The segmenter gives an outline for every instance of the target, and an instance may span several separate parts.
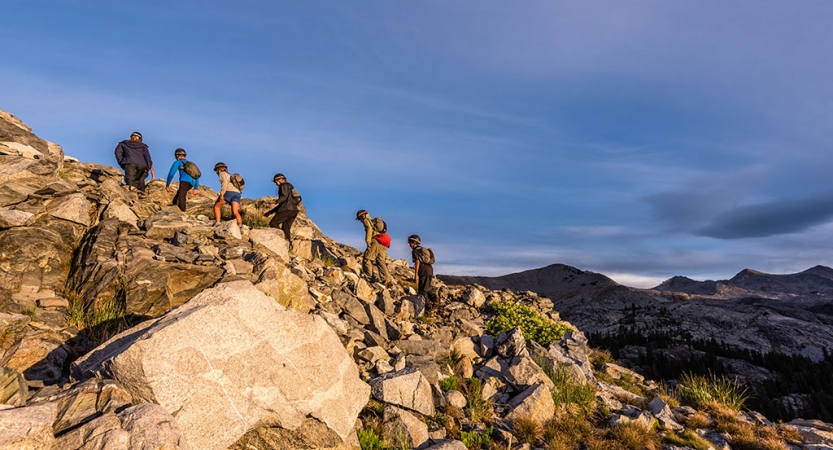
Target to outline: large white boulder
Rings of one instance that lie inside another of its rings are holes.
[[[248,431],[264,426],[295,430],[311,418],[321,423],[330,433],[329,439],[336,437],[344,442],[353,431],[356,418],[368,399],[371,388],[360,379],[356,365],[344,349],[336,334],[320,317],[287,310],[246,281],[236,281],[205,290],[187,303],[159,318],[139,325],[116,336],[73,365],[73,376],[82,378],[98,375],[119,380],[136,401],[156,402],[176,417],[176,422],[193,449],[226,449]]]
[[[250,230],[249,235],[249,239],[253,246],[254,250],[261,251],[268,255],[276,258],[283,263],[287,263],[290,261],[289,248],[289,242],[285,239],[283,230],[272,228],[259,228]]]
[[[27,450],[36,450],[50,448],[56,443],[52,431],[52,424],[55,419],[57,405],[53,403],[40,404],[4,410],[0,410],[0,448],[4,449]]]

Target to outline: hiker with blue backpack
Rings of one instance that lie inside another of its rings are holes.
[[[171,201],[170,206],[177,206],[181,211],[185,212],[187,195],[188,191],[193,188],[194,195],[198,195],[199,180],[201,173],[195,163],[186,160],[187,152],[181,148],[177,148],[174,153],[176,160],[172,165],[166,180],[166,191],[171,192],[170,185],[175,175],[179,172],[179,186],[175,195]]]
[[[435,259],[434,254],[432,250],[421,246],[421,237],[415,234],[408,237],[408,243],[412,251],[412,259],[414,263],[414,282],[418,285],[417,294],[421,295],[425,298],[431,310],[435,305],[436,295],[433,288],[433,277],[434,279],[433,266]]]

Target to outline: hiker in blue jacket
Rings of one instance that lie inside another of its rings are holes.
[[[124,178],[127,185],[135,188],[143,194],[146,186],[144,181],[147,176],[148,171],[152,170],[153,164],[149,152],[148,146],[142,142],[142,135],[138,132],[133,132],[128,140],[121,141],[117,146],[114,151],[118,164],[124,171]]]
[[[188,190],[193,188],[193,194],[198,196],[199,178],[192,178],[184,169],[186,161],[186,151],[181,148],[177,148],[174,153],[176,160],[172,165],[166,180],[166,191],[169,192],[171,191],[170,185],[176,173],[179,172],[179,187],[171,202],[170,206],[177,205],[182,212],[186,211],[186,202]]]

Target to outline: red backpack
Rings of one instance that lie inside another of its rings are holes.
[[[387,248],[390,248],[391,242],[391,238],[388,234],[384,233],[372,237],[376,240],[376,241],[383,245]]]

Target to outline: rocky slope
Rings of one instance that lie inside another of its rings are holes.
[[[608,448],[632,448],[628,436],[634,429],[646,448],[694,443],[722,448],[745,442],[738,429],[764,436],[780,448],[820,448],[813,445],[833,445],[830,424],[802,421],[776,428],[759,414],[676,407],[663,390],[639,375],[593,354],[579,326],[562,323],[551,300],[533,293],[439,284],[439,300],[431,312],[407,281],[412,273],[405,261],[388,261],[399,284],[389,288],[360,279],[357,250],[328,239],[303,213],[295,224],[292,253],[279,230],[264,228],[261,213],[272,199],[244,200],[245,228],[227,220],[214,224],[206,217],[215,197],[209,189],[190,199],[186,214],[168,205],[171,196],[157,180],[142,198],[122,185],[116,168],[64,158],[59,146],[40,140],[16,117],[0,113],[0,363],[0,449],[311,449],[382,448],[373,438],[384,439],[386,448],[578,448],[583,445]],[[576,299],[586,287],[611,294],[621,306],[632,293],[602,276],[564,267],[558,295]],[[543,324],[568,330],[564,335],[510,327],[486,334],[501,304],[523,304],[531,316],[513,316],[518,325]],[[672,301],[656,293],[636,292],[646,297]],[[568,393],[586,392],[581,402]],[[721,428],[724,418],[733,424],[731,430]],[[579,426],[581,431],[565,431],[568,424]]]

